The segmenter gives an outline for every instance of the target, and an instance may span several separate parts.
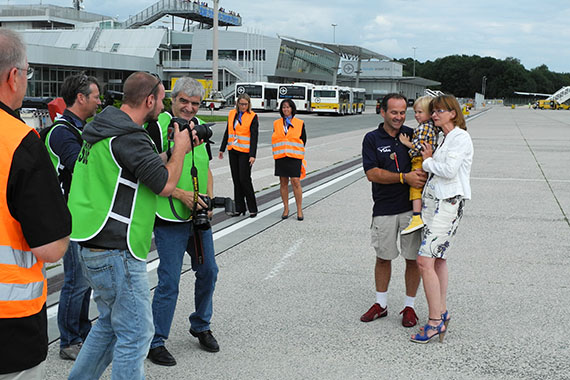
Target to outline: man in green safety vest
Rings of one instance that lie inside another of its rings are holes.
[[[180,131],[176,123],[174,129],[174,146],[167,164],[165,154],[159,155],[143,124],[156,119],[163,109],[164,87],[160,79],[145,72],[136,72],[129,76],[124,84],[123,102],[121,108],[107,107],[85,126],[82,136],[84,143],[76,162],[69,197],[68,205],[72,215],[72,239],[80,244],[80,261],[92,289],[99,312],[99,318],[87,337],[72,369],[69,379],[98,378],[112,361],[112,378],[117,379],[144,379],[144,360],[154,332],[153,328],[149,286],[145,261],[150,248],[153,222],[157,207],[157,195],[169,196],[175,189],[181,174],[185,155],[192,148],[188,132]]]
[[[180,276],[185,250],[191,255],[192,269],[196,272],[195,293],[195,310],[189,317],[191,334],[199,339],[200,345],[204,350],[211,352],[219,352],[219,346],[210,329],[210,321],[212,314],[212,299],[218,272],[218,268],[215,259],[212,232],[208,222],[204,227],[190,221],[194,204],[194,186],[191,170],[193,163],[197,170],[197,185],[199,194],[207,195],[211,199],[213,195],[213,177],[209,167],[209,162],[212,158],[210,144],[206,142],[193,148],[192,152],[186,155],[182,174],[170,201],[167,197],[159,197],[154,230],[155,241],[160,261],[157,271],[158,275],[158,284],[154,293],[152,308],[155,331],[148,356],[153,363],[166,366],[176,365],[176,360],[165,347],[165,342],[168,338],[178,297]],[[184,77],[177,80],[172,91],[172,116],[166,112],[162,113],[156,122],[148,124],[147,129],[160,151],[168,151],[172,148],[168,138],[168,127],[173,116],[202,124],[202,121],[195,117],[204,94],[204,87],[193,78]],[[207,205],[200,199],[200,208]],[[208,217],[212,218],[210,209]]]

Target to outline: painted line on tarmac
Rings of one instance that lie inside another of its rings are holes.
[[[546,182],[548,181],[546,179],[537,179],[515,178],[510,177],[512,178],[499,177],[495,178],[491,177],[471,177],[472,180],[494,181],[507,181],[528,182],[538,182],[542,183]],[[547,182],[565,183],[570,183],[570,180],[548,180],[549,181]]]
[[[301,243],[303,243],[303,239],[299,239],[301,240],[295,242],[295,244],[291,247],[289,249],[281,259],[272,269],[269,273],[264,279],[265,280],[271,279],[272,278],[278,275],[280,271],[285,265],[288,260],[292,257],[296,255],[299,250]]]

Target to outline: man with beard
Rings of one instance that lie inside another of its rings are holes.
[[[112,379],[144,379],[144,360],[149,349],[154,330],[151,308],[150,293],[145,261],[149,251],[158,195],[167,196],[172,194],[180,177],[185,154],[190,150],[191,144],[188,132],[182,131],[175,124],[174,145],[171,156],[166,164],[166,154],[159,155],[153,142],[142,125],[157,118],[163,108],[164,88],[159,78],[143,72],[135,72],[125,81],[123,103],[120,109],[109,106],[86,125],[82,137],[85,142],[75,164],[68,205],[72,214],[72,239],[80,244],[80,261],[94,294],[100,317],[87,337],[72,369],[69,379],[98,379],[112,360]]]

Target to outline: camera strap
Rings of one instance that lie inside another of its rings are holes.
[[[192,142],[192,156],[191,173],[194,192],[194,200],[192,214],[193,219],[196,215],[198,203],[199,192],[198,181],[198,176],[197,169],[195,165],[194,156],[194,145]],[[197,229],[192,226],[193,230],[194,242],[195,253],[198,264],[203,264],[204,260],[204,255],[202,242],[201,235]]]
[[[181,221],[189,221],[192,219],[192,215],[187,219],[182,217],[177,213],[174,205],[172,196],[168,196],[168,198],[171,210],[175,218]],[[168,141],[168,149],[166,150],[170,150],[171,148],[171,143],[172,142]]]
[[[192,178],[193,190],[194,197],[193,206],[191,216],[187,219],[180,217],[176,211],[174,205],[173,201],[172,196],[168,197],[172,213],[178,220],[185,221],[189,221],[193,219],[196,215],[198,203],[199,194],[198,177],[197,169],[195,165],[194,154],[194,145],[192,141],[191,148],[191,168],[190,173]],[[194,250],[198,264],[203,264],[204,260],[204,255],[202,242],[201,235],[197,229],[192,226],[193,232]],[[168,148],[170,149],[170,143],[172,142],[168,141]],[[191,131],[189,131],[191,140]]]

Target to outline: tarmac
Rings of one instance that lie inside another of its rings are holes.
[[[194,276],[187,265],[181,280],[178,305],[167,346],[179,364],[164,368],[145,360],[146,379],[400,379],[570,379],[570,345],[568,341],[570,238],[570,172],[559,168],[570,161],[570,112],[495,106],[468,120],[468,130],[473,140],[475,152],[471,176],[472,200],[468,201],[455,244],[449,254],[449,288],[448,303],[451,319],[444,343],[414,344],[408,338],[417,328],[402,328],[400,314],[404,303],[403,259],[394,260],[388,300],[388,317],[364,324],[358,319],[375,301],[373,273],[375,256],[370,244],[371,190],[358,159],[365,129],[312,140],[306,154],[312,175],[355,160],[356,164],[304,187],[304,222],[297,221],[295,214],[282,221],[280,200],[276,199],[261,205],[258,218],[232,218],[216,225],[214,233],[219,275],[214,298],[214,312],[211,328],[222,349],[217,354],[200,350],[197,340],[189,335],[188,314],[193,311]],[[255,163],[254,184],[261,194],[277,189],[270,158]],[[65,379],[74,363],[58,359],[58,341],[50,346],[47,362],[47,379]],[[427,306],[421,285],[415,304],[421,325],[427,320]],[[228,176],[227,160],[211,162],[215,176]],[[227,181],[215,179],[216,194],[232,195]],[[270,156],[270,147],[261,147],[259,157]],[[110,379],[110,367],[102,378]],[[414,126],[416,121],[408,119],[407,125]]]

